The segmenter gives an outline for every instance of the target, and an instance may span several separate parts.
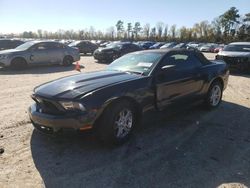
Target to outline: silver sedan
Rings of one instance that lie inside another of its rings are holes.
[[[55,64],[61,64],[65,66],[71,65],[74,62],[80,60],[80,57],[79,50],[75,48],[67,46],[58,42],[50,41],[31,41],[23,44],[14,49],[0,51],[0,67],[9,67],[16,69],[21,69],[25,68],[30,65],[34,65]]]

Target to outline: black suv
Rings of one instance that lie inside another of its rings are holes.
[[[0,39],[0,50],[11,49],[13,49],[20,45],[24,43],[24,42],[20,40],[10,39]]]
[[[78,48],[80,53],[84,53],[85,54],[89,53],[93,54],[93,53],[98,47],[97,45],[91,42],[86,40],[81,40],[83,41],[76,41],[69,44],[70,47],[74,47]]]
[[[136,51],[142,50],[138,45],[131,43],[113,43],[104,48],[100,48],[96,50],[95,51],[93,55],[96,60],[101,61],[110,62],[128,53]]]

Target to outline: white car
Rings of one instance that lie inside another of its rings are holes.
[[[216,59],[220,59],[225,61],[229,66],[231,69],[235,68],[245,72],[246,71],[250,71],[250,42],[233,42],[235,43],[231,43],[223,48],[223,50],[222,50],[217,54]]]

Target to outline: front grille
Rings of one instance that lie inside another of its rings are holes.
[[[223,56],[223,59],[226,63],[231,64],[240,63],[244,63],[248,62],[248,58],[246,57],[233,57]]]
[[[53,115],[60,115],[64,114],[64,111],[63,110],[59,108],[59,106],[56,102],[43,98],[32,95],[33,100],[36,102],[38,108],[37,110],[41,113],[43,113]]]

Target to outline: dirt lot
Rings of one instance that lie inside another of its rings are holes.
[[[27,113],[28,106],[33,103],[30,96],[34,87],[45,82],[68,75],[79,74],[73,67],[58,67],[46,67],[32,68],[25,71],[18,72],[0,69],[0,148],[4,148],[4,153],[0,155],[0,187],[107,187],[216,187],[225,183],[236,182],[250,187],[250,76],[244,75],[231,75],[228,87],[224,93],[223,101],[220,107],[213,111],[206,111],[201,105],[179,110],[148,114],[144,119],[141,125],[128,143],[118,148],[108,148],[103,146],[95,140],[91,132],[79,134],[69,133],[59,137],[49,137],[41,134],[34,130],[29,120]],[[94,63],[92,56],[81,57],[82,72],[97,70],[107,65]],[[209,58],[213,58],[213,54],[206,54]]]

